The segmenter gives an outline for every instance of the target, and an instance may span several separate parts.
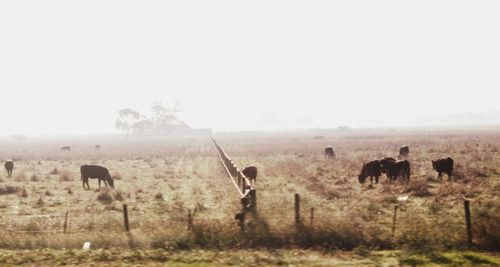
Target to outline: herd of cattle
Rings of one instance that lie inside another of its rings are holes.
[[[394,181],[398,178],[408,181],[410,180],[410,165],[409,161],[405,159],[410,153],[408,145],[405,145],[400,148],[398,158],[402,160],[397,160],[391,157],[373,160],[363,164],[362,169],[358,177],[359,183],[364,183],[369,176],[371,184],[374,180],[376,184],[379,182],[379,177],[385,173],[390,181]],[[83,165],[80,167],[81,179],[83,183],[83,188],[91,189],[88,182],[89,178],[98,179],[99,188],[103,181],[104,185],[114,187],[114,182],[107,168],[97,165]],[[453,170],[453,160],[449,157],[445,159],[432,160],[432,168],[438,172],[438,179],[442,179],[442,174],[446,173],[450,181]],[[257,168],[254,166],[247,166],[242,172],[251,182],[255,183],[257,175]],[[327,146],[324,151],[325,159],[335,159],[335,153],[331,146]],[[11,177],[14,166],[13,160],[7,160],[4,166],[9,177]],[[65,146],[60,149],[63,151],[71,151],[71,147]],[[100,149],[100,145],[95,145],[96,150]]]
[[[409,161],[405,159],[410,153],[408,145],[404,145],[400,148],[398,158],[403,160],[397,160],[391,157],[381,158],[383,159],[377,159],[364,163],[361,171],[358,177],[359,182],[363,184],[369,176],[371,184],[372,182],[379,183],[379,178],[382,174],[386,174],[386,175],[390,181],[395,181],[398,177],[408,182],[410,178],[411,169]],[[432,160],[432,166],[434,170],[438,172],[438,179],[442,179],[442,174],[445,173],[448,175],[448,179],[451,180],[451,176],[453,171],[453,159],[449,157],[444,159]],[[327,146],[324,151],[325,159],[331,158],[335,158],[335,154],[333,149],[331,146]]]

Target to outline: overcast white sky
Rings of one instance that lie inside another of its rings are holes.
[[[410,126],[430,116],[492,112],[500,109],[500,1],[401,1],[235,1],[123,1],[18,1],[0,0],[0,135],[17,134],[72,134],[113,132],[117,111],[122,108],[129,107],[145,112],[153,101],[171,102],[177,101],[185,108],[180,117],[193,127],[207,127],[219,130],[238,130],[350,126]],[[500,116],[491,116],[491,123],[499,123]]]

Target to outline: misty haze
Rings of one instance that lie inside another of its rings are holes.
[[[0,265],[99,265],[273,266],[278,265],[343,266],[500,265],[500,182],[500,1],[238,1],[66,1],[0,1],[0,159],[6,171],[0,173]]]

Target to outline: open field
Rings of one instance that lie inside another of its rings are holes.
[[[416,249],[421,251],[463,249],[467,247],[463,203],[464,198],[471,200],[471,208],[475,249],[498,251],[500,238],[500,131],[483,131],[437,132],[345,132],[257,134],[221,134],[213,136],[240,168],[252,164],[258,167],[257,190],[257,214],[248,218],[246,232],[242,234],[234,218],[240,207],[238,195],[219,162],[209,138],[86,138],[16,141],[0,140],[0,159],[15,159],[14,175],[9,179],[4,171],[0,177],[0,249],[80,248],[85,240],[92,242],[92,248],[125,247],[163,249],[296,248],[329,249]],[[409,145],[412,174],[410,183],[399,182],[389,183],[383,175],[378,185],[359,184],[357,177],[364,161],[389,156],[395,157],[401,144]],[[91,190],[83,190],[79,170],[81,164],[99,164],[107,167],[115,179],[115,190],[98,189],[97,180],[90,179]],[[455,160],[456,169],[453,182],[438,181],[430,160],[448,156]],[[295,192],[301,195],[302,226],[295,226],[293,201]],[[128,204],[131,232],[126,234],[123,229],[122,204]],[[338,159],[325,161],[323,151],[326,145],[333,146]],[[392,234],[394,204],[402,205],[397,215],[395,235]],[[192,232],[187,229],[188,209],[193,213],[194,226]],[[69,214],[67,233],[62,233],[66,210]],[[70,152],[58,151],[63,144],[72,146]],[[397,200],[400,196],[410,196],[403,204]],[[315,209],[312,225],[309,217],[311,208]],[[323,135],[325,139],[314,139],[313,135]],[[100,150],[93,149],[96,144],[101,146]]]

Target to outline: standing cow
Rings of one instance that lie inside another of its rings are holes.
[[[249,179],[252,184],[255,184],[257,175],[257,168],[255,166],[251,165],[252,166],[247,166],[247,167],[243,169],[242,173]]]
[[[438,173],[438,179],[441,180],[442,180],[442,174],[443,172],[447,174],[448,176],[448,180],[451,181],[451,177],[453,170],[453,159],[449,157],[445,159],[432,160],[432,163],[433,169],[437,171]]]
[[[5,168],[7,172],[9,178],[10,177],[12,176],[13,167],[14,169],[14,164],[12,160],[7,160],[4,165]]]
[[[399,157],[401,158],[406,157],[408,156],[410,151],[409,152],[409,147],[406,145],[404,145],[400,147],[399,153]]]
[[[335,158],[335,154],[333,148],[331,146],[327,146],[327,148],[326,146],[324,151],[325,157],[325,159],[332,158],[334,159]]]
[[[395,161],[391,158],[389,158],[390,160],[385,159],[381,160],[381,163],[383,167],[383,172],[386,173],[386,174],[390,181],[393,181],[400,177],[408,182],[410,179],[410,164],[408,160]]]
[[[95,165],[82,165],[80,169],[81,173],[81,177],[83,184],[84,190],[86,184],[88,189],[90,189],[88,181],[89,178],[96,178],[98,179],[99,187],[101,186],[101,181],[103,181],[106,186],[110,185],[113,189],[114,187],[114,183],[112,178],[107,168],[101,166]]]

